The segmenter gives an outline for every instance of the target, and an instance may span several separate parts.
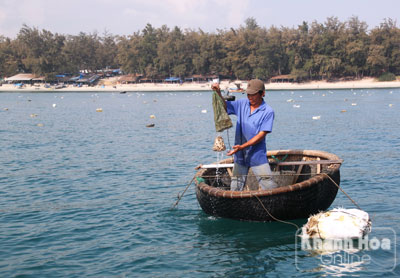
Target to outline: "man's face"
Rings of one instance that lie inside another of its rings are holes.
[[[263,94],[258,93],[254,94],[248,94],[247,96],[251,106],[257,106],[261,104],[263,99],[263,97],[265,94],[265,92],[261,93]]]

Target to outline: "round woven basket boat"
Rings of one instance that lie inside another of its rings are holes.
[[[196,174],[196,196],[201,207],[207,214],[220,217],[244,220],[259,221],[273,221],[277,219],[284,220],[303,218],[327,209],[335,199],[340,181],[340,173],[339,169],[342,161],[336,155],[322,151],[310,150],[280,150],[276,151],[269,151],[267,155],[273,174],[278,177],[277,181],[280,187],[270,190],[249,189],[242,191],[231,191],[229,186],[231,173],[230,168],[208,169],[201,169]],[[220,162],[220,164],[226,164],[233,163],[233,159],[229,158]]]

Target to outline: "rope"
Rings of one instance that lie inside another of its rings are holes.
[[[312,177],[317,175],[319,174],[312,175],[309,173],[304,173],[300,174],[294,173],[281,173],[278,175],[257,175],[257,177],[272,177],[289,176],[293,176],[291,177],[298,176],[312,176]],[[216,178],[216,175],[200,175],[204,178]],[[252,176],[250,175],[242,175],[240,176],[247,177]],[[219,169],[223,169],[225,168],[221,168]]]
[[[257,195],[250,194],[255,197],[256,197],[259,202],[263,208],[271,218],[278,222],[295,226],[298,229],[296,230],[300,229],[299,226],[292,222],[281,220],[275,217],[269,212],[260,199]]]
[[[227,136],[229,149],[232,149],[230,142],[229,133],[229,129],[225,130],[227,131]]]
[[[176,208],[176,207],[179,203],[182,198],[187,190],[194,180],[196,176],[194,176],[190,182],[188,184],[181,195],[180,196],[178,192],[178,199],[175,204],[171,207],[171,210]]]
[[[275,161],[279,163],[280,162],[284,162],[288,156],[288,154],[286,154],[281,160],[276,157],[273,155],[271,156]]]
[[[344,191],[330,176],[325,173],[322,173],[322,175],[324,175],[328,177],[338,188],[339,189],[345,194],[347,198],[349,198],[350,201],[360,210],[362,210],[360,206]]]

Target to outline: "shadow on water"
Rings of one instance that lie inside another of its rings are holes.
[[[283,273],[292,268],[295,261],[294,254],[296,239],[295,237],[297,229],[292,225],[278,222],[256,222],[242,221],[222,218],[206,215],[199,207],[199,210],[183,209],[179,209],[168,213],[163,219],[174,218],[174,227],[169,229],[173,229],[183,237],[191,233],[191,241],[192,251],[186,256],[186,260],[190,263],[190,268],[200,275],[211,275],[211,277],[263,277],[275,271]],[[306,221],[306,219],[299,219],[290,221],[301,227]]]
[[[275,222],[251,222],[228,219],[218,218],[206,215],[201,212],[197,222],[199,234],[198,239],[198,246],[202,249],[206,248],[214,250],[218,250],[221,262],[228,262],[232,263],[228,270],[223,275],[227,277],[233,277],[240,274],[243,277],[255,275],[264,275],[277,269],[281,263],[294,261],[291,255],[295,247],[295,239],[296,229],[293,225]],[[305,220],[292,221],[301,227]]]
[[[275,222],[258,222],[242,221],[230,219],[220,218],[209,216],[201,212],[199,214],[198,227],[201,234],[217,241],[219,239],[231,239],[232,242],[236,241],[240,242],[241,247],[245,246],[258,248],[259,247],[265,248],[294,243],[295,239],[296,228],[290,224]],[[306,222],[306,219],[302,219],[298,220],[289,221],[300,227]]]

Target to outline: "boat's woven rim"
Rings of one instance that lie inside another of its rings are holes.
[[[295,184],[277,188],[270,190],[244,191],[236,191],[224,190],[205,184],[207,183],[202,182],[198,183],[196,179],[196,186],[202,191],[203,191],[209,195],[217,197],[230,198],[234,199],[239,198],[248,198],[256,196],[259,197],[264,196],[268,196],[290,192],[298,190],[309,187],[322,181],[325,179],[329,179],[323,174],[318,174],[313,177],[307,180]],[[327,160],[339,160],[339,157],[333,154],[324,151],[312,150],[275,150],[266,152],[268,157],[273,156],[290,154],[288,155],[298,155],[313,156],[323,158]],[[340,164],[331,164],[335,166],[330,169],[332,173],[340,169]],[[207,169],[201,169],[196,173],[195,177],[201,177]],[[233,162],[233,158],[229,158],[220,162],[221,164]]]

